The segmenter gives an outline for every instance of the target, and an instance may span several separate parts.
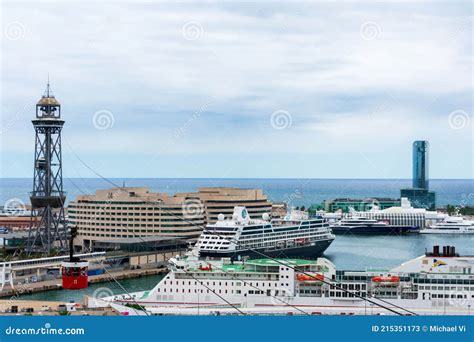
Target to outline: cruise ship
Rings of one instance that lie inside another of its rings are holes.
[[[238,206],[234,208],[233,216],[226,219],[223,214],[219,214],[217,222],[206,226],[197,242],[195,248],[199,251],[200,257],[229,257],[233,259],[239,259],[245,257],[261,257],[262,254],[274,257],[291,257],[314,258],[322,255],[335,238],[326,220],[319,218],[310,219],[302,212],[291,212],[283,219],[270,220],[268,214],[263,214],[261,219],[251,219],[245,207]]]
[[[348,233],[353,234],[399,234],[404,233],[410,231],[417,231],[419,227],[413,226],[393,226],[389,225],[386,221],[379,221],[374,219],[370,219],[365,217],[355,217],[345,218],[340,220],[334,223],[330,224],[331,230],[336,234],[344,234]]]
[[[433,251],[388,270],[370,269],[359,271],[337,271],[334,264],[323,257],[315,260],[266,258],[249,260],[233,261],[229,258],[213,259],[202,259],[195,253],[169,259],[170,272],[151,290],[107,297],[97,301],[96,306],[116,305],[119,310],[129,304],[137,305],[147,312],[153,314],[193,315],[200,314],[247,314],[270,315],[295,314],[340,314],[439,315],[469,315],[474,295],[474,256],[459,256],[453,247],[445,246],[440,254],[439,246],[434,246]]]
[[[474,222],[472,221],[465,220],[461,217],[457,216],[455,217],[448,217],[443,221],[439,223],[430,226],[420,231],[420,233],[427,234],[474,234]]]

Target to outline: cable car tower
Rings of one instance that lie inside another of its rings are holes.
[[[66,195],[63,191],[62,174],[61,131],[65,121],[61,119],[61,106],[52,93],[48,79],[46,91],[36,105],[36,118],[32,121],[35,131],[34,175],[33,182],[33,190],[30,195],[32,210],[27,247],[27,254],[38,253],[47,254],[54,249],[61,253],[68,250],[67,227],[65,220],[64,205]],[[38,222],[35,215],[39,215],[42,218]]]

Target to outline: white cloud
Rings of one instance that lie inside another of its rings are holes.
[[[373,148],[382,152],[388,148],[404,154],[402,146],[421,136],[429,137],[436,144],[439,134],[450,135],[447,145],[467,153],[473,136],[462,132],[445,131],[447,114],[456,109],[472,110],[469,95],[472,91],[471,19],[463,5],[363,4],[274,3],[260,7],[244,3],[194,5],[162,3],[120,4],[73,4],[49,3],[37,4],[4,4],[3,23],[20,22],[24,28],[23,38],[15,40],[2,36],[2,123],[4,130],[2,151],[26,155],[32,148],[32,128],[28,118],[33,115],[34,103],[42,92],[47,73],[51,74],[54,89],[63,105],[68,141],[79,155],[96,154],[122,152],[142,154],[145,159],[156,153],[181,156],[191,152],[198,154],[226,155],[240,145],[249,154],[289,153],[294,150],[309,156],[313,153],[327,152],[344,159],[344,154]],[[94,129],[91,124],[93,112],[103,109],[111,110],[115,115],[114,127],[104,132]],[[269,122],[270,114],[280,108],[292,114],[292,128],[280,132],[272,130]],[[183,36],[183,24],[196,21],[202,28],[198,39],[190,40]],[[176,139],[176,135],[194,112],[211,99],[212,105]],[[378,31],[376,39],[366,40],[361,35],[361,24],[374,23]],[[467,176],[467,172],[454,172],[453,176]],[[162,153],[155,144],[167,146]],[[20,110],[22,114],[20,121],[15,114]]]

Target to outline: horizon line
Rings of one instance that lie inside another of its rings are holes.
[[[107,179],[181,179],[185,180],[194,179],[211,179],[234,180],[246,179],[250,180],[254,179],[271,180],[296,180],[300,179],[309,180],[396,180],[411,181],[413,178],[321,178],[299,177],[103,177],[105,178],[97,177],[63,177],[63,179],[103,179],[104,181]],[[468,178],[432,178],[428,181],[437,180],[470,180],[474,181],[474,179]],[[0,179],[34,179],[31,177],[0,177]]]

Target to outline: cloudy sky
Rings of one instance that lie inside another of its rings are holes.
[[[473,14],[470,2],[381,3],[377,2],[268,2],[260,5],[244,2],[207,3],[198,5],[188,2],[66,2],[30,3],[21,1],[2,3],[1,88],[1,177],[32,177],[34,133],[31,123],[35,104],[43,93],[49,72],[53,91],[60,102],[66,124],[63,131],[64,175],[68,177],[94,177],[80,160],[107,177],[220,177],[411,178],[411,143],[416,139],[430,140],[431,178],[473,178],[472,57]]]

